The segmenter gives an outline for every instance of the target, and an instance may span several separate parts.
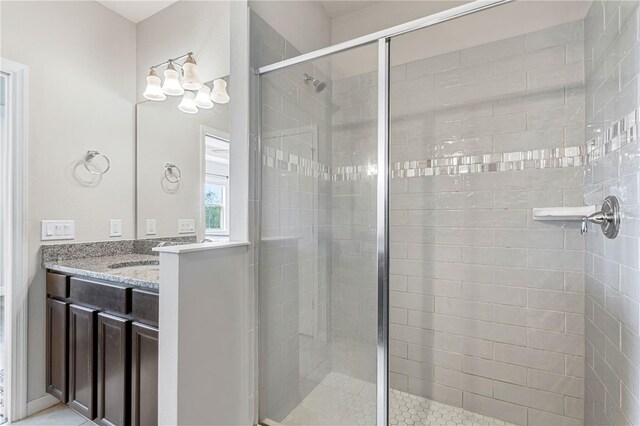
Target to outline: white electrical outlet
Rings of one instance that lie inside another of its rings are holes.
[[[118,237],[122,236],[122,221],[119,219],[114,219],[110,220],[110,236],[113,237]]]
[[[41,241],[54,240],[64,240],[75,239],[75,220],[41,220]]]
[[[156,219],[147,219],[146,222],[146,235],[155,235],[156,233]]]
[[[195,220],[193,219],[179,219],[178,222],[178,234],[194,233],[195,231]]]

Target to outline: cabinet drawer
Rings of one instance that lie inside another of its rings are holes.
[[[53,297],[64,298],[69,297],[69,277],[65,275],[60,274],[51,272],[47,272],[46,277],[46,290],[47,294]]]
[[[76,303],[91,305],[101,309],[126,314],[130,313],[131,308],[131,288],[112,284],[98,282],[72,277],[70,281],[70,298]]]
[[[141,322],[148,323],[158,324],[159,312],[159,295],[156,293],[140,289],[132,289],[132,316]]]

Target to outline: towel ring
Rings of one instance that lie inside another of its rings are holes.
[[[107,156],[97,151],[93,150],[88,150],[84,158],[84,165],[88,172],[95,175],[104,175],[109,171],[110,167],[110,161]],[[105,169],[101,171],[99,170],[93,170],[89,167],[89,163],[96,157],[103,157],[107,164]]]
[[[165,165],[165,178],[171,183],[177,183],[181,181],[181,170],[175,164],[167,163]],[[174,172],[177,171],[177,173]],[[173,178],[170,177],[173,176]]]

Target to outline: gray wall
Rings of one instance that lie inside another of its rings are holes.
[[[44,219],[74,219],[76,223],[76,242],[109,240],[109,219],[122,219],[123,238],[134,238],[135,115],[134,110],[136,88],[135,71],[136,40],[135,25],[96,2],[2,2],[1,26],[2,56],[28,66],[29,104],[28,153],[28,213],[29,317],[28,340],[28,401],[43,400],[30,405],[30,409],[45,408],[56,401],[45,394],[45,287],[44,272],[40,267],[40,221]],[[95,149],[109,155],[112,169],[100,180],[87,184],[80,160],[88,149]]]
[[[617,195],[622,205],[623,217],[620,235],[614,240],[606,240],[598,229],[593,226],[587,237],[585,262],[586,282],[586,356],[585,425],[615,424],[640,424],[640,340],[639,336],[640,282],[640,233],[637,220],[639,213],[640,145],[637,140],[638,122],[638,77],[640,73],[640,45],[638,41],[638,1],[613,2],[597,0],[593,2],[585,21],[587,150],[589,150],[585,178],[585,201],[589,204],[600,203],[606,195]]]

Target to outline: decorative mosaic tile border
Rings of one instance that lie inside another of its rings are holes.
[[[327,181],[331,179],[331,168],[314,160],[305,158],[268,146],[263,146],[262,161],[265,166],[295,173],[300,175],[312,177]]]
[[[474,173],[499,172],[532,169],[575,167],[583,165],[583,147],[579,146],[564,147],[526,151],[450,157],[426,160],[398,162],[391,164],[391,178],[408,177],[415,177],[439,175],[452,175]]]
[[[576,167],[584,165],[584,146],[573,146],[525,151],[464,156],[456,156],[413,161],[395,162],[390,165],[391,178],[415,177],[439,175],[452,175],[472,173],[498,172],[531,169]],[[265,147],[263,153],[263,165],[270,167],[324,180],[339,181],[348,181],[370,179],[378,173],[376,164],[347,166],[342,166],[331,168],[316,161],[308,159],[270,147]]]
[[[629,144],[638,141],[638,127],[640,122],[639,118],[640,110],[635,110],[626,116],[610,125],[606,130],[586,143],[587,150],[586,157],[586,163],[590,164],[602,158],[608,154],[616,151]]]
[[[563,147],[525,151],[449,157],[391,163],[391,178],[431,176],[436,175],[452,175],[472,173],[498,172],[531,169],[575,167],[592,163],[625,146],[639,140],[640,122],[640,109],[637,109],[607,127],[604,132],[590,140],[584,146]],[[263,165],[324,180],[339,181],[349,181],[370,178],[378,173],[376,165],[365,165],[343,166],[332,168],[324,164],[270,147],[263,147]]]

